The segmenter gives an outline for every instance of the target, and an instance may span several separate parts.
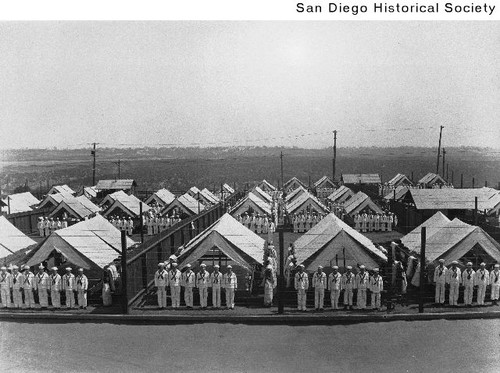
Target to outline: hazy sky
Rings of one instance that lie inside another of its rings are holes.
[[[332,144],[332,130],[338,129],[338,146],[437,145],[439,125],[445,125],[443,145],[500,146],[500,22],[256,22],[0,22],[0,148],[26,147],[83,146],[95,140],[105,146],[117,144],[146,145],[166,144],[287,145],[322,147]]]

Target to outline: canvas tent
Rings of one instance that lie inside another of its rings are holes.
[[[73,195],[76,193],[73,189],[68,186],[69,185],[63,184],[65,185],[59,185],[51,186],[53,187],[49,190],[48,194],[57,194],[57,193]]]
[[[299,187],[295,189],[291,192],[285,197],[285,201],[288,203],[290,203],[304,193],[308,193],[308,192],[304,187],[300,186]]]
[[[405,175],[400,173],[398,173],[391,179],[386,184],[394,188],[400,186],[412,186],[413,184],[411,180]]]
[[[271,184],[266,180],[265,179],[261,181],[257,186],[265,192],[268,193],[272,193],[276,191],[276,187]]]
[[[0,258],[3,258],[16,252],[17,251],[28,248],[30,246],[36,244],[36,241],[27,236],[17,228],[4,216],[0,216]]]
[[[99,192],[105,192],[116,191],[121,190],[127,192],[132,192],[137,185],[136,181],[132,179],[112,179],[108,180],[99,180],[96,187]]]
[[[336,187],[335,183],[328,177],[324,176],[313,184],[316,191],[316,195],[320,198],[326,198],[332,193],[333,193]]]
[[[268,203],[271,203],[273,200],[273,198],[267,193],[260,188],[260,187],[257,186],[252,189],[252,193],[253,193],[262,200]]]
[[[305,188],[306,186],[304,183],[297,178],[295,177],[293,177],[285,183],[283,187],[284,187],[285,190],[290,191],[294,190],[299,187],[301,186]]]
[[[347,215],[351,216],[351,217],[355,215],[360,213],[365,210],[369,210],[373,213],[379,214],[383,214],[382,209],[374,203],[368,195],[362,192],[358,192],[350,199],[344,204],[344,209]]]
[[[175,200],[176,196],[167,189],[163,188],[156,192],[151,195],[145,202],[146,204],[151,205],[156,202],[159,206],[163,208],[167,206]]]
[[[417,185],[422,188],[428,188],[439,187],[447,185],[447,183],[440,175],[433,173],[429,172],[423,177],[418,181]]]
[[[138,198],[132,195],[128,195],[128,194],[121,190],[114,192],[107,195],[103,198],[99,204],[101,206],[111,206],[116,200],[123,199],[135,198],[139,200]]]
[[[180,268],[184,267],[188,264],[193,264],[199,260],[212,250],[217,249],[223,254],[240,266],[245,268],[251,270],[255,264],[261,264],[264,252],[265,240],[260,237],[241,224],[230,215],[226,213],[217,221],[186,244],[178,258]]]
[[[374,245],[372,241],[346,224],[332,213],[330,213],[311,229],[296,240],[294,244],[298,264],[304,264],[307,271],[313,271],[317,269],[318,265],[322,265],[330,270],[333,265],[337,265],[342,268],[344,265],[350,265],[354,267],[358,264],[363,264],[369,268],[377,267],[382,263],[388,260],[385,254]]]
[[[71,265],[83,268],[90,272],[90,276],[99,276],[102,268],[111,262],[121,254],[121,232],[105,219],[102,216],[99,215],[66,228],[58,230],[52,233],[31,256],[26,264],[33,266],[50,259],[58,254],[61,258],[65,259],[64,265]],[[136,243],[127,236],[126,240],[127,248],[132,246]],[[55,263],[55,265],[60,265],[60,263]]]
[[[232,216],[239,216],[246,212],[251,211],[260,215],[271,215],[271,205],[261,199],[256,195],[251,192],[234,207],[231,212]]]
[[[293,214],[297,214],[301,212],[311,211],[315,211],[318,213],[325,214],[328,212],[328,208],[321,203],[316,197],[309,193],[306,192],[301,194],[296,198],[287,204],[287,209],[288,213]]]
[[[435,214],[432,218],[428,220],[400,240],[412,251],[418,254],[420,253],[421,245],[420,240],[416,238],[419,236],[422,226],[426,226],[426,261],[436,264],[439,259],[443,259],[448,263],[454,260],[465,262],[470,260],[474,262],[473,257],[482,258],[475,261],[484,261],[490,264],[493,262],[500,262],[500,244],[485,232],[482,228],[465,223],[456,218],[450,222],[446,217]],[[475,266],[480,263],[474,263]]]
[[[233,188],[226,183],[224,183],[222,187],[224,192],[230,194],[232,194],[236,191]]]
[[[350,198],[355,194],[349,187],[342,185],[344,186],[341,186],[331,194],[328,196],[328,200],[335,204],[342,204]]]
[[[40,209],[54,209],[65,199],[70,198],[74,198],[73,195],[63,192],[64,193],[59,193],[49,194],[45,197],[38,207]]]
[[[381,183],[381,179],[379,174],[342,174],[341,179],[343,184],[379,184]]]
[[[136,197],[132,195],[128,196],[127,194],[127,198],[120,197],[107,209],[103,215],[106,217],[114,215],[125,215],[134,219],[137,219],[140,215],[142,205],[142,213],[147,212],[150,208],[148,205],[141,201]]]
[[[203,188],[200,193],[212,204],[216,204],[219,202],[219,198],[217,197],[211,192],[206,188]]]
[[[100,208],[91,202],[87,197],[83,196],[78,197],[66,198],[62,200],[54,210],[50,213],[49,217],[56,217],[60,218],[66,215],[73,218],[78,219],[83,219],[90,216],[95,214],[100,211]]]
[[[389,201],[393,200],[400,201],[405,195],[408,192],[409,188],[405,186],[401,185],[402,186],[397,186],[396,188],[389,192],[385,195],[384,200]]]
[[[174,211],[176,211],[187,216],[192,216],[198,214],[198,211],[204,211],[204,204],[200,202],[186,193],[178,197],[162,211],[162,215],[168,215]]]
[[[23,212],[32,211],[32,207],[37,205],[41,202],[29,192],[25,192],[21,193],[17,193],[1,199],[5,206],[1,207],[1,211],[6,213],[10,213],[10,214]]]

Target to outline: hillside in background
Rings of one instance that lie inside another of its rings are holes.
[[[166,187],[175,191],[182,191],[193,185],[214,188],[224,181],[239,186],[266,178],[276,185],[280,176],[280,152],[284,153],[284,180],[296,175],[306,183],[315,181],[324,175],[332,176],[332,149],[310,149],[267,147],[242,147],[222,148],[98,148],[96,180],[118,177],[118,167],[116,163],[120,159],[120,177],[137,179],[139,189],[155,190],[161,187]],[[89,149],[21,149],[1,152],[0,183],[3,192],[11,192],[15,187],[26,184],[34,191],[43,191],[53,184],[66,183],[74,188],[92,184],[92,159]],[[417,180],[425,174],[436,170],[436,148],[401,147],[393,148],[339,148],[337,150],[337,178],[343,173],[379,173],[383,181],[387,181],[397,173],[405,173]],[[460,187],[460,174],[464,175],[464,187],[470,187],[475,177],[475,186],[484,186],[486,180],[489,186],[497,186],[500,181],[500,152],[492,149],[470,148],[446,148],[446,159],[449,179],[453,178],[454,185]]]

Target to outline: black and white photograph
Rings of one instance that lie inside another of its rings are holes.
[[[500,23],[473,21],[423,21],[93,20],[4,20],[0,27],[0,372],[404,372],[500,372]]]

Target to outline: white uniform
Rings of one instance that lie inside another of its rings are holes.
[[[75,303],[74,290],[76,289],[75,282],[75,277],[71,272],[70,274],[66,274],[62,276],[62,287],[65,292],[66,298],[66,307],[69,308],[73,308],[75,307]]]
[[[435,303],[444,304],[445,300],[445,287],[448,269],[444,266],[438,266],[435,268],[433,281],[434,281],[436,285],[435,294]]]
[[[62,282],[61,284],[62,279],[60,275],[56,274],[57,275],[51,275],[50,278],[50,282],[51,302],[53,307],[56,308],[60,308],[61,306],[60,297],[60,293],[62,289]]]
[[[367,298],[367,290],[369,286],[369,275],[366,271],[363,273],[359,272],[355,277],[356,281],[357,295],[357,307],[360,309],[364,309],[366,308]]]
[[[176,308],[180,307],[180,303],[181,283],[181,273],[178,269],[174,269],[169,271],[168,284],[169,282],[170,287],[172,302],[172,308]]]
[[[307,290],[309,287],[309,282],[308,275],[305,271],[303,272],[296,272],[295,277],[294,286],[297,291],[298,310],[306,311]]]
[[[315,291],[315,309],[323,310],[324,306],[324,294],[325,290],[327,287],[327,277],[325,273],[321,271],[321,274],[317,272],[315,272],[312,279],[312,286],[314,287]]]
[[[87,306],[87,298],[88,282],[88,278],[83,274],[79,275],[75,278],[76,284],[77,293],[78,301],[78,306],[86,308]]]
[[[37,227],[39,231],[39,235],[40,237],[44,237],[44,223],[42,219],[38,219],[40,220],[37,223]]]
[[[43,227],[44,225],[44,234],[47,238],[50,234],[50,221],[47,219],[45,219],[44,222]]]
[[[184,287],[184,301],[187,307],[193,307],[193,288],[195,287],[196,283],[196,277],[195,273],[191,270],[189,270],[182,274],[182,284]]]
[[[48,307],[48,293],[50,286],[49,279],[49,275],[44,271],[42,271],[37,273],[35,277],[35,282],[34,287],[37,292],[40,306],[45,308]]]
[[[196,285],[199,290],[200,302],[200,306],[203,308],[207,307],[208,293],[208,288],[210,285],[210,274],[205,270],[201,270],[203,271],[198,272],[196,276]]]
[[[462,274],[462,283],[464,287],[464,304],[467,305],[471,305],[473,296],[474,287],[475,275],[475,271],[471,269],[466,269]]]
[[[485,269],[480,269],[476,271],[475,276],[475,283],[478,287],[477,296],[477,301],[478,305],[484,305],[484,303],[486,288],[489,284],[490,277],[489,275],[489,271]]]
[[[220,308],[221,306],[221,293],[222,277],[222,273],[220,272],[213,272],[210,276],[210,281],[212,289],[212,306],[215,307]]]
[[[14,271],[11,275],[11,282],[12,296],[13,306],[14,308],[18,308],[22,307],[22,292],[21,292],[23,276],[20,272],[14,273]]]
[[[377,273],[375,275],[370,277],[369,288],[371,292],[371,304],[372,308],[377,309],[381,308],[381,293],[383,290],[383,280],[381,276]]]
[[[157,270],[155,273],[154,282],[154,286],[157,287],[157,294],[158,306],[161,308],[166,308],[167,306],[166,292],[166,288],[168,281],[168,272],[164,269],[160,270]]]
[[[454,304],[454,306],[458,305],[459,285],[460,287],[461,279],[461,272],[460,270],[457,266],[454,271],[452,268],[448,268],[447,275],[447,281],[445,281],[449,284],[450,288],[449,297],[449,304],[453,306]]]
[[[33,290],[36,288],[34,274],[30,271],[26,271],[28,272],[23,273],[23,289],[25,301],[25,307],[32,308],[35,306],[34,295]]]
[[[226,306],[231,309],[234,309],[235,304],[234,300],[235,296],[235,292],[237,288],[237,278],[235,272],[230,272],[232,273],[226,273],[223,277],[224,281],[224,285],[226,297]]]
[[[329,275],[328,282],[328,288],[330,291],[330,297],[331,301],[332,309],[338,309],[338,302],[341,290],[341,274],[338,272],[334,274],[333,272]]]
[[[500,270],[496,267],[490,274],[491,294],[491,300],[494,301],[498,301],[500,293]]]
[[[132,236],[133,232],[134,224],[132,219],[130,217],[129,220],[127,222],[127,232],[129,236]]]
[[[10,292],[12,279],[11,278],[11,274],[7,272],[3,273],[4,272],[0,273],[0,291],[2,306],[4,308],[9,308],[11,305]]]
[[[351,306],[353,305],[353,291],[355,288],[355,275],[351,272],[349,273],[347,272],[342,275],[341,282],[341,289],[344,290],[344,307]]]

